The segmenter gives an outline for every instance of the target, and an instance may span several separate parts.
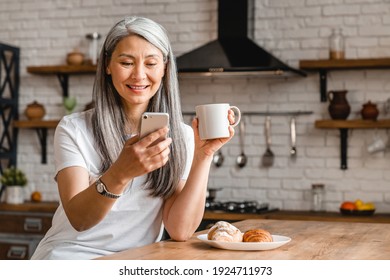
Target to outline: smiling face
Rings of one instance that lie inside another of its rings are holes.
[[[113,84],[117,91],[121,97],[127,111],[132,110],[136,110],[139,112],[144,112],[148,105],[149,100],[155,95],[161,84],[164,74],[165,66],[162,52],[157,48],[141,37],[135,35],[131,35],[122,39],[117,45],[112,55],[108,66],[106,70],[107,74],[111,75]]]

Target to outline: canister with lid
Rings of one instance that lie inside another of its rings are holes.
[[[319,211],[323,211],[325,210],[324,205],[324,200],[325,188],[324,184],[312,184],[311,195],[312,193],[312,211],[319,212]]]
[[[330,59],[344,59],[345,57],[344,43],[344,39],[341,28],[334,28],[330,37],[329,38],[329,53]]]

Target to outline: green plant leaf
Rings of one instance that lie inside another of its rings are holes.
[[[21,170],[13,166],[11,166],[11,167],[4,170],[2,175],[1,176],[0,181],[2,185],[9,186],[15,185],[22,186],[26,186],[28,181],[26,176],[24,172]]]

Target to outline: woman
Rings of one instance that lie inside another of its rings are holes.
[[[93,93],[95,108],[85,112],[65,116],[56,129],[54,141],[56,176],[60,198],[60,205],[53,218],[53,225],[39,245],[32,258],[37,259],[89,259],[160,241],[164,227],[173,240],[185,241],[193,234],[199,225],[203,215],[209,170],[213,154],[233,137],[235,131],[230,127],[230,138],[201,141],[198,134],[197,119],[192,121],[192,129],[182,122],[176,67],[171,47],[165,30],[158,24],[146,18],[128,17],[116,24],[108,34],[101,51]],[[164,112],[170,115],[169,127],[162,128],[140,139],[138,135],[141,114],[145,112]],[[228,117],[230,122],[235,121],[231,110]],[[155,142],[164,135],[168,135],[165,139]]]

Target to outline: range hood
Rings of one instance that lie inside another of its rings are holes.
[[[206,76],[225,75],[229,76],[234,75],[256,76],[263,75],[275,75],[284,76],[297,75],[306,76],[306,72],[290,67],[259,46],[252,40],[254,27],[254,0],[218,0],[218,38],[215,40],[189,52],[177,57],[177,65],[180,76],[197,75]]]

